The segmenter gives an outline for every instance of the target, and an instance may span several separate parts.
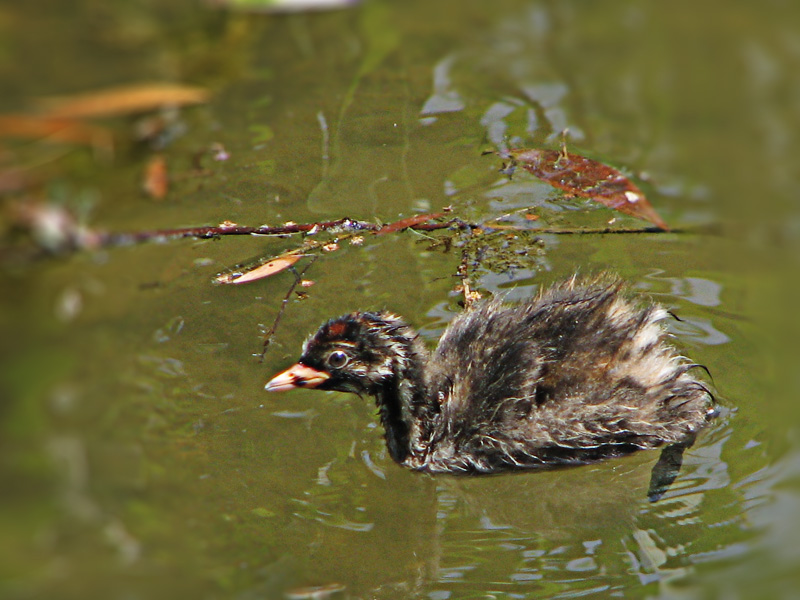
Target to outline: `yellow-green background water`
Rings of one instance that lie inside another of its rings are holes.
[[[352,218],[387,222],[451,205],[461,217],[483,222],[529,207],[555,226],[639,223],[579,201],[560,202],[558,193],[520,170],[511,181],[499,174],[500,160],[480,153],[505,144],[556,148],[566,127],[571,150],[609,162],[635,176],[660,214],[674,227],[709,233],[577,236],[505,239],[511,251],[539,247],[511,271],[484,263],[474,284],[518,298],[575,272],[613,271],[681,316],[672,327],[686,353],[711,370],[723,413],[688,452],[678,482],[654,505],[645,498],[654,452],[575,469],[474,479],[429,476],[405,471],[390,461],[369,400],[310,392],[267,396],[263,382],[297,356],[302,341],[323,319],[354,309],[388,308],[406,316],[431,344],[457,308],[458,249],[445,253],[411,232],[369,238],[320,258],[307,273],[309,298],[290,302],[263,365],[254,358],[292,280],[287,273],[245,286],[213,286],[213,275],[251,256],[277,254],[298,241],[270,238],[183,241],[89,252],[4,270],[0,275],[0,593],[3,598],[265,598],[306,597],[359,598],[796,598],[799,530],[796,336],[800,91],[800,7],[793,2],[498,1],[369,1],[347,10],[289,15],[233,13],[194,3],[105,3],[38,1],[0,5],[0,112],[25,111],[35,99],[135,81],[165,80],[208,86],[214,93],[208,105],[182,111],[185,133],[163,150],[175,180],[162,203],[143,198],[138,184],[148,151],[122,144],[111,159],[83,150],[22,148],[29,160],[58,164],[43,193],[87,211],[91,226],[117,231],[236,222],[251,225]],[[231,157],[192,177],[192,156],[217,141]]]

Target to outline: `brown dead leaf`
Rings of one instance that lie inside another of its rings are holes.
[[[513,149],[507,153],[513,161],[543,181],[572,195],[589,198],[626,214],[649,221],[664,231],[669,231],[669,227],[658,214],[638,187],[620,172],[612,167],[577,154],[545,149]]]
[[[166,160],[163,155],[154,155],[148,162],[145,168],[144,176],[142,185],[144,191],[148,196],[157,200],[163,199],[166,195],[168,190],[169,182]]]
[[[127,115],[152,111],[163,107],[199,104],[208,101],[209,91],[203,88],[164,83],[154,83],[152,84],[139,84],[103,89],[72,96],[43,99],[41,105],[48,118],[69,119],[91,118]]]
[[[258,264],[250,268],[243,268],[234,272],[220,274],[213,280],[217,283],[224,284],[237,284],[255,281],[264,278],[268,277],[283,271],[292,266],[304,256],[303,254],[297,254],[287,253]]]

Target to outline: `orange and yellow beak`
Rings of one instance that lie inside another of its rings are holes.
[[[331,377],[329,374],[312,368],[301,363],[297,363],[288,369],[277,375],[265,385],[265,391],[275,392],[286,391],[297,388],[316,388]]]

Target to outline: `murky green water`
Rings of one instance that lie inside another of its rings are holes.
[[[723,413],[689,452],[676,485],[655,505],[645,498],[655,452],[576,469],[475,479],[424,476],[400,469],[387,455],[372,405],[353,396],[312,393],[265,395],[262,383],[296,356],[302,339],[325,318],[354,309],[389,308],[407,316],[432,343],[457,306],[458,249],[446,253],[415,233],[371,237],[318,259],[309,272],[308,300],[290,302],[264,364],[253,358],[292,280],[286,273],[248,286],[212,286],[212,275],[256,254],[277,254],[296,243],[289,239],[236,238],[123,248],[60,259],[2,273],[0,385],[0,595],[5,598],[510,598],[797,598],[800,451],[796,444],[792,352],[780,342],[793,339],[797,325],[783,310],[794,302],[800,107],[800,9],[788,2],[495,2],[368,2],[354,10],[287,16],[225,14],[202,7],[41,3],[0,8],[0,109],[24,110],[31,99],[131,81],[165,79],[209,85],[215,94],[208,106],[183,111],[186,133],[165,149],[175,183],[164,202],[144,199],[137,183],[148,151],[122,146],[110,162],[87,151],[29,147],[26,156],[58,165],[45,193],[91,208],[90,224],[115,231],[234,222],[253,224],[350,218],[392,220],[450,205],[463,218],[523,223],[531,210],[550,226],[603,225],[616,215],[581,202],[560,203],[552,189],[520,171],[511,182],[497,173],[500,160],[480,153],[502,144],[557,147],[560,131],[568,127],[570,149],[647,176],[643,188],[660,214],[676,228],[720,224],[724,234],[549,236],[509,271],[485,264],[475,276],[482,288],[524,298],[539,286],[579,271],[612,270],[680,315],[673,327],[688,355],[711,368]],[[232,155],[203,175],[192,172],[192,156],[217,141]],[[531,246],[525,238],[507,239],[512,250]],[[638,223],[617,215],[619,227]]]

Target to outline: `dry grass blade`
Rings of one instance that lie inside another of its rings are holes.
[[[48,118],[74,119],[119,116],[153,111],[163,107],[199,104],[208,101],[209,91],[203,88],[161,83],[140,84],[104,89],[73,96],[44,99],[41,102],[43,110]]]
[[[66,144],[82,145],[105,149],[111,149],[111,132],[103,127],[97,126],[66,118],[56,118],[35,116],[19,114],[0,115],[0,137],[51,141]]]

